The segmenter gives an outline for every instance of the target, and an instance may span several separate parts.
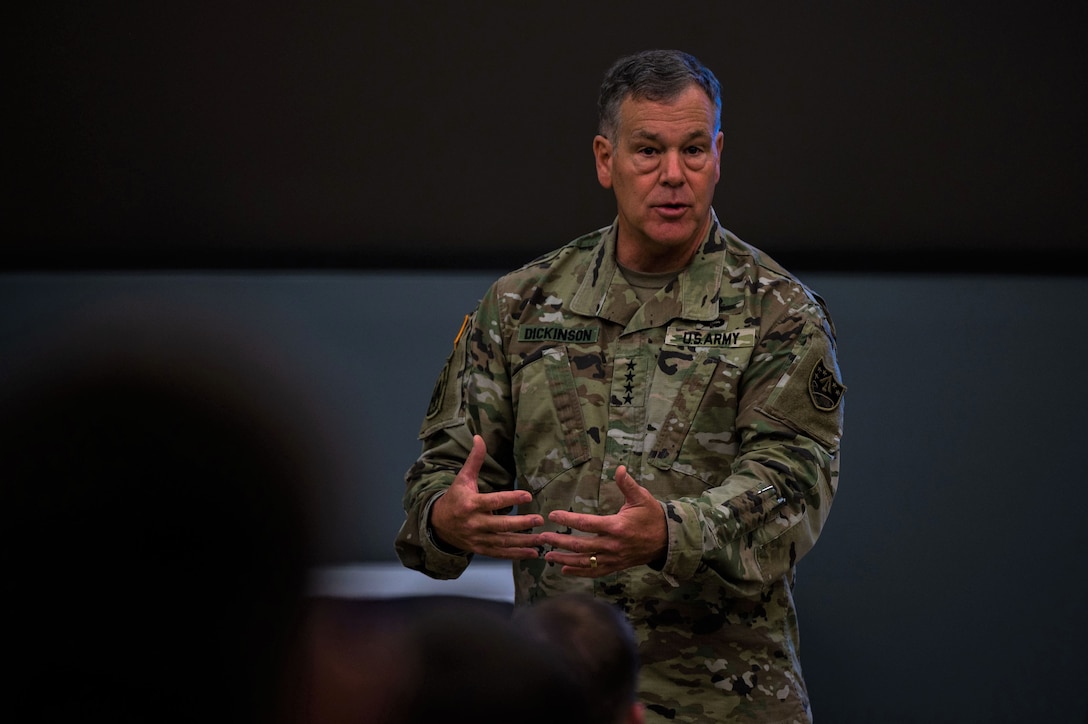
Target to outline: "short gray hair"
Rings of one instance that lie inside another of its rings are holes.
[[[713,72],[692,55],[678,50],[647,50],[620,58],[607,71],[601,86],[598,102],[599,125],[598,132],[609,139],[618,125],[620,105],[628,97],[642,100],[659,101],[668,101],[676,98],[691,85],[695,85],[703,90],[715,105],[715,120],[714,135],[721,129],[721,86]]]

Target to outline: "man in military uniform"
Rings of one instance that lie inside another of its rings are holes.
[[[402,564],[436,578],[457,578],[476,554],[513,560],[515,602],[521,606],[563,591],[583,590],[622,608],[637,632],[642,663],[640,694],[648,721],[811,721],[811,713],[799,659],[799,639],[792,591],[797,561],[815,545],[836,490],[844,392],[836,358],[834,328],[822,300],[773,260],[720,226],[712,205],[722,149],[720,84],[709,69],[687,53],[649,50],[618,60],[606,75],[599,100],[600,128],[593,144],[598,180],[616,195],[617,215],[612,225],[574,240],[494,282],[458,335],[421,429],[422,454],[406,475],[405,519],[395,545]]]

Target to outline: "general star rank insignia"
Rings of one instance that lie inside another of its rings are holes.
[[[819,360],[811,372],[808,388],[810,396],[815,407],[822,411],[832,411],[840,404],[845,388],[836,378],[833,372],[826,367],[823,360]]]

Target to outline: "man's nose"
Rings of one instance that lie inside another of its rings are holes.
[[[684,183],[684,178],[683,160],[679,151],[667,151],[663,156],[661,172],[661,181],[664,185],[675,186],[680,185]]]

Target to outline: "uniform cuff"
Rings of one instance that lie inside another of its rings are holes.
[[[664,563],[660,570],[664,578],[674,587],[694,576],[703,559],[702,532],[699,518],[695,506],[677,501],[666,501],[661,503],[664,509],[667,530],[668,550]]]
[[[422,513],[420,521],[420,539],[423,545],[426,568],[438,577],[445,578],[456,578],[466,569],[473,556],[470,552],[460,550],[452,547],[438,540],[434,533],[430,522],[433,505],[446,491],[442,491],[432,497],[427,503]]]

